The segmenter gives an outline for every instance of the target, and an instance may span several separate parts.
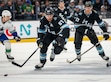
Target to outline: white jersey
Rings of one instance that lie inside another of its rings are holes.
[[[15,32],[15,29],[10,19],[9,21],[8,21],[4,23],[2,23],[2,17],[0,17],[0,35],[3,34],[6,29],[9,29],[7,30],[11,33]]]

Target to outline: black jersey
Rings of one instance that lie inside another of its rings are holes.
[[[103,23],[101,18],[100,20],[98,13],[94,11],[92,11],[92,13],[88,15],[87,16],[84,12],[84,10],[78,13],[74,13],[74,15],[69,19],[72,21],[76,24],[81,25],[85,25],[89,26],[87,25],[92,26],[95,22],[96,21],[100,26],[101,27],[102,27],[102,23]]]
[[[59,9],[61,8],[56,8],[55,10],[55,14],[59,15],[64,21],[67,21],[68,18],[70,18],[70,13],[69,8],[66,8],[65,6],[64,10]]]
[[[49,23],[45,16],[41,18],[43,19],[40,20],[41,25],[40,23],[40,26],[38,30],[38,33],[43,33],[44,34],[48,32],[49,33],[56,35],[60,33],[61,33],[61,31],[65,28],[69,28],[69,27],[65,22],[65,21],[61,19],[61,17],[54,15],[53,18],[54,19],[50,22]]]

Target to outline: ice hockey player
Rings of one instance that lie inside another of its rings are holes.
[[[67,19],[70,18],[71,15],[68,7],[65,6],[65,4],[64,0],[58,0],[58,7],[54,9],[54,13],[57,15],[59,15],[67,24]],[[66,45],[66,44],[68,41],[69,36],[65,38],[65,45]],[[66,46],[65,47],[64,45],[64,50],[67,50]],[[54,45],[55,40],[53,43]],[[53,46],[52,49],[53,51]],[[52,54],[52,53],[51,52],[51,54]]]
[[[106,41],[109,37],[109,35],[107,31],[105,22],[100,19],[98,14],[97,12],[93,10],[93,7],[91,1],[86,1],[85,4],[85,9],[77,14],[74,14],[74,16],[72,16],[70,20],[72,20],[74,22],[76,30],[75,35],[75,42],[74,40],[75,46],[75,51],[77,55],[78,61],[82,60],[81,59],[81,48],[83,36],[86,35],[90,40],[93,45],[95,45],[97,50],[99,54],[104,60],[108,61],[109,59],[110,58],[106,56],[102,47],[100,43],[97,45],[96,44],[98,43],[98,39],[95,33],[93,28],[92,27],[95,22],[96,21],[101,29],[102,29],[103,33],[103,36]]]
[[[55,13],[56,14],[60,16],[66,23],[67,21],[67,19],[70,18],[70,12],[68,7],[65,7],[65,3],[64,0],[59,0],[58,5],[58,7],[54,9]]]
[[[21,40],[19,36],[18,36],[16,31],[10,19],[11,19],[12,16],[10,12],[11,11],[5,10],[2,11],[2,16],[0,18],[0,39],[1,43],[5,46],[5,53],[8,60],[10,61],[14,60],[14,57],[11,56],[11,44],[8,38],[5,34],[4,32],[7,28],[9,32],[13,35],[15,40],[18,41],[20,41]]]
[[[45,15],[42,19],[41,17],[40,23],[40,27],[38,29],[38,38],[37,43],[40,48],[40,63],[35,66],[36,70],[37,69],[44,67],[45,64],[47,60],[46,58],[47,54],[47,51],[49,46],[52,42],[54,40],[56,41],[54,45],[54,48],[53,53],[55,53],[50,56],[50,61],[53,61],[55,57],[56,54],[60,54],[64,47],[65,41],[65,39],[68,35],[69,37],[69,27],[61,17],[55,15],[53,10],[52,7],[47,7],[45,10]]]

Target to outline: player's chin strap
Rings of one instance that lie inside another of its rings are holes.
[[[81,54],[80,53],[81,57],[83,55],[89,51],[97,45],[101,43],[101,42],[105,40],[106,39],[104,39],[100,41],[91,47]],[[72,60],[71,61],[67,59],[67,62],[70,63],[71,63],[78,59],[77,57]]]

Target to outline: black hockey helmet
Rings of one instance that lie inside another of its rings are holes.
[[[86,1],[85,3],[85,7],[92,7],[93,6],[91,1]]]
[[[54,11],[52,7],[47,7],[45,10],[45,14],[48,15],[53,15],[54,13]]]
[[[58,0],[58,4],[61,2],[63,2],[64,4],[64,0]]]

